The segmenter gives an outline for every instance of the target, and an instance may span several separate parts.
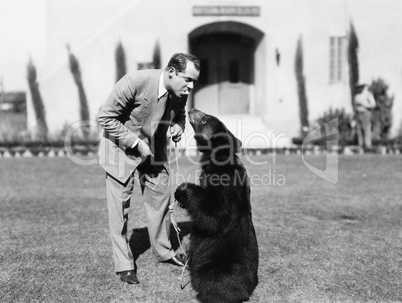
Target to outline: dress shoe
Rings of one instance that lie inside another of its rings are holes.
[[[177,266],[184,267],[186,262],[185,259],[185,257],[182,253],[181,255],[177,255],[167,260],[161,262],[165,263],[172,264]]]
[[[123,271],[118,273],[119,276],[122,281],[127,283],[130,284],[138,284],[139,282],[138,277],[137,279],[136,271],[134,270],[129,270],[127,271]]]

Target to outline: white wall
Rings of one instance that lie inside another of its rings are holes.
[[[0,0],[0,8],[7,8],[9,12],[14,12],[14,19],[8,18],[9,25],[0,27],[1,37],[6,37],[6,28],[17,29],[17,36],[12,37],[9,44],[25,46],[14,52],[8,48],[0,48],[0,72],[3,76],[6,88],[25,88],[27,53],[32,53],[37,66],[41,90],[46,108],[49,127],[54,130],[60,129],[65,121],[72,123],[78,120],[78,93],[68,66],[66,43],[70,44],[80,63],[84,85],[90,105],[90,114],[93,119],[115,83],[114,50],[120,39],[125,49],[129,71],[136,69],[138,62],[151,61],[154,44],[159,40],[162,53],[162,61],[165,65],[171,54],[188,50],[188,34],[197,27],[216,21],[238,21],[253,26],[266,33],[260,51],[265,51],[265,58],[255,70],[264,71],[265,80],[258,96],[256,108],[266,110],[257,114],[263,116],[268,128],[275,132],[287,132],[289,136],[296,136],[299,129],[299,110],[294,65],[297,39],[302,35],[304,46],[304,70],[311,122],[331,107],[343,107],[351,112],[349,87],[347,76],[344,83],[329,84],[329,36],[334,35],[346,35],[349,28],[349,18],[353,20],[360,43],[359,59],[361,78],[370,80],[381,75],[390,85],[390,92],[395,94],[394,117],[394,132],[400,127],[402,108],[402,64],[401,60],[402,48],[402,22],[398,15],[402,10],[402,1],[396,0],[280,0],[225,1],[187,0],[164,1],[150,0],[80,0],[58,1],[47,0],[45,11],[44,0]],[[256,5],[261,7],[261,17],[192,17],[192,7],[196,5]],[[279,49],[282,63],[277,67],[275,60],[275,49]],[[0,9],[0,22],[5,22],[5,10]],[[29,117],[32,126],[35,121],[30,108]],[[20,5],[30,11],[19,10]],[[27,15],[38,16],[25,19]],[[14,63],[8,58],[15,58]]]
[[[45,0],[0,0],[0,80],[2,77],[5,91],[25,90],[27,87],[26,74],[29,58],[31,57],[35,64],[39,66],[44,64],[46,57],[46,35]]]

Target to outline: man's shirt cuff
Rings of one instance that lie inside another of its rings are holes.
[[[131,146],[132,149],[136,147],[140,140],[140,138],[137,138]]]

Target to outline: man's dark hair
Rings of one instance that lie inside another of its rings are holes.
[[[200,72],[200,60],[194,55],[190,54],[178,53],[177,53],[173,55],[169,61],[167,66],[166,69],[167,71],[170,67],[174,67],[178,72],[184,72],[186,68],[187,64],[187,60],[193,63],[196,70]]]

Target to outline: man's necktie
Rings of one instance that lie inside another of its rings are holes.
[[[151,113],[149,118],[142,128],[142,131],[147,137],[152,138],[163,116],[169,96],[169,94],[167,91],[164,95],[159,98],[157,102],[154,106]]]

